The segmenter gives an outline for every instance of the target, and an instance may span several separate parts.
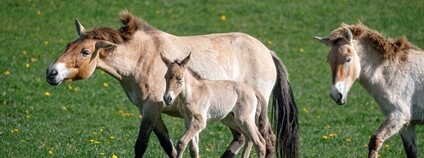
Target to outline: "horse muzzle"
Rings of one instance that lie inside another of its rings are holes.
[[[171,95],[168,91],[168,93],[165,93],[163,97],[163,99],[166,105],[172,105],[174,101],[172,94]]]
[[[50,64],[46,71],[46,79],[49,84],[55,86],[60,84],[64,81],[65,77],[69,74],[69,70],[67,70],[66,66],[63,65],[65,64],[52,64],[51,66]]]
[[[331,98],[339,105],[344,105],[346,103],[347,99],[347,93],[343,93],[341,90],[343,90],[342,88],[340,91],[340,87],[338,86],[333,86],[330,93]]]

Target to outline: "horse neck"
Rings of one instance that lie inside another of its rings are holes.
[[[204,85],[203,80],[195,78],[189,71],[190,70],[186,70],[184,73],[185,79],[185,83],[183,87],[182,94],[185,99],[186,97],[186,100],[191,100],[192,98],[190,97],[195,96],[192,94],[200,94],[199,91],[200,90],[203,88],[200,88]]]

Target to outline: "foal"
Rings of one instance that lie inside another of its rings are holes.
[[[222,123],[244,134],[250,140],[246,142],[252,141],[255,147],[257,153],[257,157],[265,157],[266,153],[266,141],[256,125],[256,120],[259,122],[265,122],[265,127],[270,133],[270,126],[267,117],[261,113],[266,110],[261,108],[267,107],[264,97],[258,92],[246,84],[225,80],[214,81],[202,79],[194,72],[187,69],[191,54],[181,62],[172,62],[162,56],[162,60],[168,65],[168,72],[165,77],[166,81],[166,91],[163,99],[167,105],[171,105],[177,97],[181,94],[183,105],[177,105],[177,109],[185,119],[186,130],[184,134],[177,144],[177,157],[181,158],[188,142],[190,141],[190,145],[197,149],[198,134],[206,127],[207,122],[211,122],[221,120]],[[248,142],[245,147],[250,149]],[[194,157],[198,157],[198,155],[191,155]]]

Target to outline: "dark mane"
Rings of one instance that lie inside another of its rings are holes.
[[[201,77],[200,74],[188,67],[187,69],[190,74],[198,80],[203,80],[205,79]]]
[[[143,21],[132,15],[129,11],[125,10],[120,13],[121,18],[120,19],[120,20],[123,26],[122,27],[118,29],[114,29],[107,27],[94,28],[93,30],[86,32],[87,33],[80,37],[84,39],[104,40],[115,43],[116,44],[121,44],[125,42],[130,41],[135,33],[139,30],[141,30],[147,32],[153,30],[157,30]]]
[[[345,40],[343,28],[348,28],[352,33],[354,39],[358,40],[363,39],[361,40],[366,40],[371,43],[371,45],[381,53],[382,53],[384,59],[393,61],[397,60],[406,61],[407,59],[409,49],[419,49],[419,48],[408,42],[407,38],[403,36],[403,37],[396,39],[386,38],[375,30],[372,30],[362,24],[351,25],[343,24],[339,28],[330,33],[330,40],[333,44],[338,40],[343,39]]]

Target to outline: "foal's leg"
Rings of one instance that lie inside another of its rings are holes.
[[[177,148],[177,156],[178,158],[182,158],[183,154],[188,142],[191,140],[203,130],[206,126],[206,121],[204,117],[198,114],[196,114],[189,119],[191,120],[186,120],[186,125],[188,125],[188,127],[181,139],[178,141]]]
[[[190,154],[191,158],[198,158],[199,156],[199,146],[198,148],[199,140],[199,134],[198,134],[194,136],[189,143]]]
[[[257,127],[253,118],[245,117],[237,117],[236,115],[236,124],[237,122],[240,126],[241,130],[242,130],[244,135],[249,138],[249,141],[252,141],[255,146],[256,151],[257,153],[257,157],[260,158],[264,158],[266,154],[266,144],[265,140],[261,135]]]
[[[387,116],[385,121],[384,122],[378,129],[371,138],[368,146],[369,150],[369,154],[368,157],[373,158],[377,158],[379,149],[382,147],[384,141],[400,131],[408,122],[408,118],[400,112],[396,112],[398,113],[392,113],[388,115]]]
[[[401,130],[400,133],[403,143],[406,154],[408,158],[415,158],[419,157],[418,152],[419,154],[416,142],[416,138],[415,125],[411,124],[404,130]]]
[[[233,136],[233,139],[229,146],[228,146],[226,150],[221,157],[222,158],[231,158],[235,157],[238,152],[243,145],[245,141],[245,136],[236,130],[229,128],[230,129]]]
[[[244,146],[244,150],[242,154],[242,158],[249,158],[251,151],[252,146],[253,144],[251,140],[246,140]]]

